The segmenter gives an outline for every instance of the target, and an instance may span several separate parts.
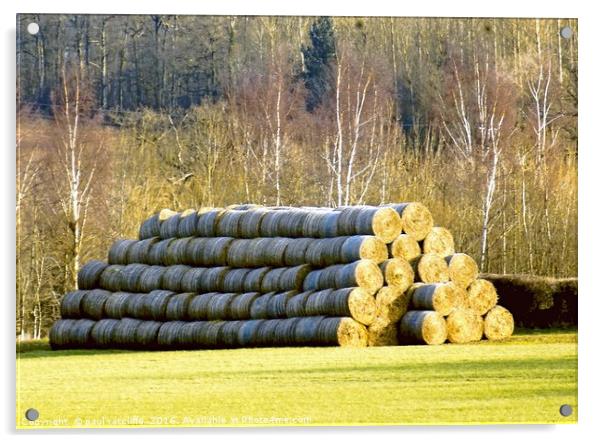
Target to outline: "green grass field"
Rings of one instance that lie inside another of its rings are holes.
[[[46,343],[22,344],[17,354],[17,428],[44,427],[194,426],[287,425],[445,424],[456,423],[575,423],[577,419],[577,331],[520,331],[508,341],[495,343],[486,341],[468,345],[414,346],[354,349],[344,348],[287,348],[162,352],[92,351],[50,351]],[[24,419],[25,410],[32,407],[41,411],[38,421],[31,424]],[[559,413],[559,406],[566,403],[573,407],[573,416],[563,418]]]

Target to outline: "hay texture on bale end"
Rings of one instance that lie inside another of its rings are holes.
[[[479,315],[484,315],[497,304],[498,298],[497,292],[494,286],[490,281],[483,279],[476,279],[468,288],[468,307],[473,310]]]
[[[451,281],[460,287],[465,289],[469,287],[471,283],[477,279],[479,271],[476,261],[468,255],[463,253],[456,253],[445,257],[449,270],[449,276]]]
[[[376,317],[375,322],[382,321],[389,323],[398,322],[408,310],[410,298],[408,291],[402,291],[395,287],[384,286],[376,293]]]
[[[379,265],[384,277],[384,280],[387,285],[395,287],[402,291],[406,291],[412,284],[414,282],[415,276],[413,268],[407,260],[400,258],[392,258],[385,261]]]
[[[427,207],[421,203],[417,202],[412,202],[408,203],[404,203],[388,205],[397,211],[400,216],[402,231],[418,241],[423,240],[433,227],[433,219],[431,214]]]
[[[317,344],[329,346],[354,347],[366,347],[368,344],[368,333],[366,327],[351,318],[345,317],[338,318],[336,317],[329,317],[320,319],[317,331],[316,338]]]
[[[447,263],[445,259],[436,254],[428,253],[415,258],[411,263],[415,273],[415,280],[420,282],[429,283],[437,283],[449,281],[449,271]]]
[[[379,267],[372,260],[360,260],[353,263],[338,267],[335,273],[335,288],[360,287],[366,290],[370,295],[374,295],[384,284],[384,277]],[[327,267],[324,271],[328,269]]]
[[[352,236],[345,239],[341,245],[339,257],[340,263],[348,263],[363,259],[372,260],[377,263],[381,263],[388,258],[388,251],[386,243],[380,239],[374,236]]]
[[[435,345],[444,344],[448,334],[445,318],[440,314],[434,311],[422,311],[408,311],[402,318],[399,325],[399,340],[401,344],[422,344]]]
[[[459,292],[451,283],[430,283],[432,284],[417,283],[412,286],[408,291],[413,309],[418,310],[430,310],[435,311],[444,316],[448,315],[457,307],[459,303],[457,299]]]
[[[452,343],[467,343],[481,340],[482,336],[483,336],[484,324],[482,317],[472,309],[454,309],[446,319],[448,334],[448,340]]]
[[[422,253],[420,246],[418,242],[415,238],[408,234],[401,234],[390,244],[388,246],[389,252],[392,257],[397,258],[402,258],[410,262],[420,256]]]
[[[514,330],[514,319],[512,313],[503,307],[498,305],[497,305],[486,314],[484,320],[484,334],[487,339],[492,340],[502,340],[511,336]]]
[[[399,344],[398,335],[398,327],[397,322],[388,322],[380,318],[367,327],[368,335],[368,346],[396,346]]]
[[[424,239],[422,243],[422,249],[424,254],[435,254],[441,257],[446,257],[455,253],[455,245],[453,236],[450,231],[442,227],[433,227]]]

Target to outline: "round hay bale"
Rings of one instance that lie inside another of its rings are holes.
[[[110,348],[114,347],[113,333],[120,321],[115,319],[101,319],[95,323],[91,330],[90,338],[95,347],[102,348]]]
[[[278,224],[280,215],[279,214],[280,211],[274,210],[269,210],[261,219],[259,231],[261,237],[274,237],[278,236]]]
[[[214,296],[216,296],[220,294],[213,292],[211,293],[199,294],[194,296],[191,300],[188,306],[187,318],[194,320],[208,320],[208,314],[209,306]]]
[[[326,315],[336,317],[351,317],[355,320],[365,325],[368,325],[375,321],[377,311],[375,298],[362,288],[343,288],[343,289],[319,291],[312,294],[308,297],[305,306],[305,315]]]
[[[159,289],[164,289],[176,292],[180,292],[182,289],[182,284],[181,284],[185,274],[192,268],[186,265],[175,265],[167,267],[163,275],[162,280],[162,288],[156,288]]]
[[[284,253],[283,262],[285,266],[295,266],[304,264],[308,263],[305,258],[306,251],[312,243],[317,240],[310,238],[298,238],[291,242],[287,247]]]
[[[336,208],[336,211],[340,211],[339,215],[337,219],[337,231],[339,236],[350,236],[357,235],[356,228],[356,221],[359,216],[361,208],[364,206],[349,206],[347,207]]]
[[[448,332],[446,325],[446,320],[438,313],[434,311],[408,311],[402,318],[399,325],[399,342],[405,344],[423,344],[434,345],[443,344],[447,338]]]
[[[416,280],[426,283],[437,283],[449,281],[449,272],[447,263],[445,259],[436,254],[429,253],[422,255],[410,262],[414,270]]]
[[[277,291],[281,290],[279,281],[281,277],[288,268],[277,268],[273,269],[270,269],[264,276],[262,280],[261,290],[260,292],[264,293]],[[286,288],[283,290],[290,289],[295,289],[293,288]]]
[[[203,255],[203,260],[206,266],[223,266],[227,265],[227,252],[229,247],[235,239],[227,237],[217,237],[215,238],[208,239],[207,246]]]
[[[386,207],[379,208],[369,207],[359,207],[359,213],[355,221],[355,232],[352,234],[361,234],[374,235],[386,243],[390,243],[402,233],[402,227],[400,215],[394,209]]]
[[[245,211],[241,216],[239,222],[239,234],[241,238],[252,239],[260,236],[260,230],[261,222],[263,218],[268,212],[268,210],[264,208],[258,208],[253,210]]]
[[[141,223],[139,230],[138,239],[142,240],[154,237],[158,237],[160,234],[160,227],[159,214],[157,213],[152,216]]]
[[[49,344],[51,349],[55,350],[68,349],[71,345],[70,335],[74,324],[75,324],[76,320],[70,319],[60,319],[54,322],[49,332]]]
[[[152,244],[149,251],[147,263],[150,265],[166,265],[168,261],[167,258],[168,253],[168,249],[170,245],[175,239],[172,238],[159,241]]]
[[[471,283],[477,279],[479,271],[477,263],[469,255],[461,253],[458,253],[444,257],[448,265],[450,280],[458,286],[465,289],[469,287]]]
[[[197,235],[200,237],[216,237],[216,229],[217,221],[220,215],[223,211],[223,209],[214,209],[207,212],[200,214],[198,219],[197,228]]]
[[[144,323],[143,321],[137,319],[125,318],[118,322],[113,331],[113,335],[112,339],[115,346],[119,348],[130,349],[134,349],[138,347],[136,336],[137,331],[140,325]]]
[[[336,277],[338,272],[346,265],[340,264],[338,265],[333,265],[325,268],[321,270],[317,285],[317,289],[322,289],[337,288],[337,282]]]
[[[484,326],[482,317],[473,310],[471,309],[454,309],[446,319],[448,334],[448,340],[452,343],[467,343],[480,340],[482,338]]]
[[[104,310],[104,306],[106,302],[111,296],[111,292],[99,289],[95,289],[86,292],[81,300],[81,313],[83,317],[99,320],[103,318]]]
[[[202,279],[198,281],[198,293],[212,292],[217,291],[223,291],[223,282],[225,277],[230,269],[231,268],[225,267],[213,267],[211,268],[206,268]]]
[[[165,316],[168,321],[181,320],[187,320],[188,307],[191,301],[195,294],[189,293],[182,293],[176,294],[170,297],[165,310]]]
[[[222,290],[225,292],[233,292],[240,293],[244,291],[244,282],[246,277],[251,271],[251,269],[241,268],[231,269],[226,273],[222,285]]]
[[[271,295],[267,302],[266,311],[267,317],[275,319],[280,318],[286,318],[287,316],[286,310],[289,300],[298,293],[295,289],[290,291],[282,292]]]
[[[81,304],[82,300],[88,291],[77,290],[66,293],[62,298],[60,304],[60,313],[62,318],[82,318],[82,309]]]
[[[278,226],[278,231],[280,236],[287,237],[298,238],[303,237],[303,228],[308,212],[297,208],[292,208],[288,213],[287,218],[280,218]]]
[[[388,246],[390,255],[395,258],[402,258],[410,262],[420,256],[422,252],[420,246],[418,242],[415,238],[408,234],[401,234],[390,244]]]
[[[238,347],[238,334],[240,329],[244,323],[244,321],[229,321],[224,323],[221,328],[218,342],[218,346],[226,349],[230,349]]]
[[[200,214],[195,209],[190,212],[183,212],[178,224],[177,235],[178,238],[195,237],[197,234],[197,226]]]
[[[455,253],[454,239],[450,231],[442,227],[434,227],[427,235],[424,239],[422,244],[423,252],[426,254],[435,254],[441,257],[446,257]]]
[[[216,229],[216,236],[237,238],[240,236],[239,229],[239,223],[241,218],[245,211],[227,210],[222,213],[217,222]]]
[[[487,280],[483,279],[476,279],[468,288],[468,307],[473,310],[479,315],[484,315],[497,304],[498,298],[497,292],[493,284]]]
[[[256,346],[262,347],[273,346],[276,344],[275,333],[277,327],[280,321],[279,319],[269,319],[262,322],[257,328],[255,334],[254,341]]]
[[[251,319],[265,319],[269,318],[268,311],[268,304],[270,300],[276,293],[272,292],[270,293],[260,295],[254,299],[250,307],[250,311],[249,311]]]
[[[324,239],[324,249],[322,252],[322,256],[321,258],[325,266],[329,266],[342,263],[342,250],[343,246],[349,237],[334,237],[330,238]]]
[[[487,339],[492,340],[502,340],[511,336],[514,330],[514,320],[512,314],[508,310],[501,306],[497,305],[486,314],[484,320],[484,334]]]
[[[271,238],[256,238],[247,240],[248,244],[245,253],[245,263],[249,263],[248,267],[252,267],[265,266],[266,262],[267,251],[273,239]]]
[[[233,298],[230,304],[230,319],[237,320],[241,320],[250,319],[251,317],[250,313],[253,302],[261,295],[257,292],[249,292],[240,294]]]
[[[180,286],[182,291],[187,292],[199,293],[204,291],[201,290],[202,286],[202,282],[209,268],[191,268],[185,272],[182,278]]]
[[[318,344],[323,345],[332,345],[346,347],[366,347],[368,344],[368,333],[365,326],[350,318],[344,317],[341,318],[331,317],[321,319],[316,332]]]
[[[340,216],[339,212],[329,211],[321,214],[318,220],[318,236],[321,238],[328,238],[340,236],[338,229],[338,221]]]
[[[191,239],[192,238],[179,238],[173,240],[168,246],[166,255],[164,256],[165,264],[169,266],[174,265],[184,264],[188,264],[191,262],[187,253],[188,251],[188,245]]]
[[[468,293],[467,289],[460,287],[456,284],[452,282],[448,282],[447,285],[450,286],[455,293],[454,300],[455,298],[455,308],[469,308],[469,302]]]
[[[208,247],[210,239],[208,238],[192,238],[187,242],[187,246],[185,254],[187,258],[188,263],[193,266],[205,266],[209,263],[206,263],[205,251]]]
[[[372,260],[360,260],[349,264],[345,265],[337,270],[335,279],[337,288],[360,287],[366,290],[370,295],[374,295],[384,284],[384,277],[379,267]]]
[[[238,346],[243,347],[252,347],[256,346],[256,335],[258,330],[260,326],[265,320],[257,319],[259,320],[249,320],[243,321],[238,331]]]
[[[273,340],[273,346],[292,346],[296,345],[295,340],[295,332],[297,323],[302,319],[298,318],[289,318],[287,319],[278,320],[278,324],[274,327]]]
[[[169,217],[160,224],[160,230],[159,237],[162,239],[176,238],[178,233],[178,229],[181,218],[181,213],[175,213]]]
[[[97,287],[99,283],[100,276],[105,269],[108,265],[102,261],[96,260],[91,260],[85,264],[81,267],[78,273],[78,289],[93,289]]]
[[[398,335],[398,329],[397,322],[392,323],[380,318],[368,326],[367,330],[368,334],[368,346],[396,346],[399,344]]]
[[[149,265],[143,264],[135,263],[127,265],[123,268],[121,290],[132,292],[142,292],[139,284],[141,277],[145,271],[149,268]],[[151,289],[156,289],[160,287],[156,287]]]
[[[251,263],[252,266],[268,266],[279,267],[283,266],[284,262],[284,254],[287,247],[292,240],[292,239],[276,237],[277,238],[272,238],[270,242],[266,244],[265,248],[262,252],[262,258],[261,262],[257,263]]]
[[[321,321],[326,318],[323,316],[316,316],[314,317],[304,317],[300,319],[295,328],[294,336],[295,338],[295,344],[299,346],[308,346],[321,344],[318,335],[318,328]]]
[[[229,322],[219,321],[211,321],[207,322],[199,322],[201,325],[199,329],[199,334],[195,348],[209,349],[213,349],[221,347],[222,337],[222,332],[224,328]]]
[[[140,263],[145,264],[149,262],[150,260],[149,256],[152,245],[159,241],[159,237],[153,237],[138,241],[133,244],[128,248],[127,257],[127,263]]]
[[[226,320],[231,318],[230,307],[233,300],[238,294],[232,293],[217,293],[211,297],[208,305],[207,316],[208,320]]]
[[[384,286],[377,292],[375,300],[376,306],[376,318],[387,323],[394,323],[399,321],[408,310],[410,302],[410,298],[409,291],[402,291],[395,287]]]
[[[137,284],[138,290],[141,292],[148,292],[162,287],[162,278],[166,270],[166,267],[153,265],[146,267],[140,275]]]
[[[123,271],[124,267],[121,265],[108,265],[102,272],[99,279],[99,286],[104,289],[108,290],[112,292],[116,292],[120,291],[124,285],[123,278]]]
[[[126,313],[125,317],[138,318],[142,318],[144,311],[144,299],[146,296],[146,294],[140,293],[129,293],[129,295],[125,309]]]
[[[262,267],[253,269],[245,276],[243,287],[243,292],[261,292],[262,283],[264,276],[269,272],[270,268],[268,267]]]
[[[304,280],[311,271],[311,267],[308,265],[300,265],[295,267],[285,268],[279,268],[285,270],[280,275],[277,288],[270,290],[279,291],[300,290],[303,288]],[[266,293],[271,291],[262,291]],[[269,275],[269,272],[265,275]]]
[[[163,323],[160,327],[157,336],[157,347],[164,350],[175,349],[179,349],[179,337],[181,334],[181,330],[187,322],[181,321],[172,321]]]
[[[244,239],[235,239],[230,245],[227,251],[227,256],[226,261],[228,266],[240,268],[250,267],[254,264],[250,262],[248,257],[250,250],[250,240]]]
[[[309,272],[304,281],[303,286],[303,290],[306,291],[318,290],[320,283],[320,279],[322,275],[322,270],[314,270]]]
[[[120,319],[127,316],[127,310],[128,306],[129,298],[131,294],[127,292],[115,292],[110,295],[105,302],[104,307],[103,317],[113,318],[116,319]]]
[[[425,284],[419,283],[414,285],[408,290],[413,309],[417,310],[436,311],[444,316],[449,315],[458,305],[457,297],[458,293],[452,284],[445,283]]]
[[[360,236],[355,236],[347,237],[341,246],[339,254],[339,263],[349,263],[363,259],[371,260],[378,264],[384,262],[388,257],[388,252],[387,245],[380,239],[373,236]]]
[[[124,265],[128,263],[127,261],[128,251],[130,247],[136,243],[136,240],[126,239],[120,239],[115,241],[112,245],[109,250],[108,257],[108,264],[112,265],[116,264],[120,265]]]
[[[91,335],[91,331],[96,323],[92,320],[88,319],[77,319],[73,324],[70,331],[69,336],[71,347],[78,348],[89,348],[93,346]]]
[[[158,321],[163,321],[167,320],[167,307],[170,300],[175,294],[175,292],[163,290],[155,290],[150,292],[143,297],[144,305],[143,309],[145,317]]]
[[[327,256],[326,251],[328,244],[331,239],[314,239],[307,247],[305,254],[304,259],[307,264],[318,267],[322,267],[326,266]]]
[[[431,230],[433,227],[433,219],[431,214],[427,207],[421,203],[417,202],[411,202],[409,203],[404,203],[388,205],[397,211],[401,218],[401,224],[403,232],[411,236],[418,241],[423,240]]]
[[[394,286],[404,292],[413,284],[415,276],[413,268],[407,260],[400,258],[394,258],[384,261],[379,265],[384,277],[384,280],[388,286]]]
[[[320,238],[321,220],[325,215],[328,211],[315,210],[306,211],[301,233],[302,237],[315,238]]]
[[[142,321],[137,327],[135,332],[135,336],[134,340],[137,348],[150,350],[157,348],[157,339],[159,330],[163,323],[155,321]]]
[[[302,317],[306,316],[305,309],[305,305],[308,298],[314,291],[307,291],[300,293],[293,296],[287,301],[286,308],[286,317],[290,318],[297,317]]]

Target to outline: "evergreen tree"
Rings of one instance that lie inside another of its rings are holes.
[[[312,25],[309,32],[311,43],[310,45],[302,48],[304,59],[304,70],[303,79],[308,93],[306,99],[306,109],[311,112],[321,105],[324,97],[333,89],[333,75],[331,62],[335,55],[335,40],[331,17],[319,17]]]

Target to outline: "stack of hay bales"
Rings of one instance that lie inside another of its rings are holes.
[[[433,227],[433,219],[427,208],[418,202],[377,206],[350,206],[337,208],[236,206],[178,212],[163,210],[141,223],[138,239],[117,240],[110,249],[107,262],[93,260],[83,265],[78,276],[79,289],[64,295],[61,304],[61,317],[51,328],[50,341],[53,348],[201,349],[270,346],[378,346],[404,344],[466,343],[486,338],[501,339],[511,335],[513,328],[512,314],[496,304],[497,296],[492,283],[477,278],[479,268],[469,256],[455,252],[453,237],[445,228]]]

